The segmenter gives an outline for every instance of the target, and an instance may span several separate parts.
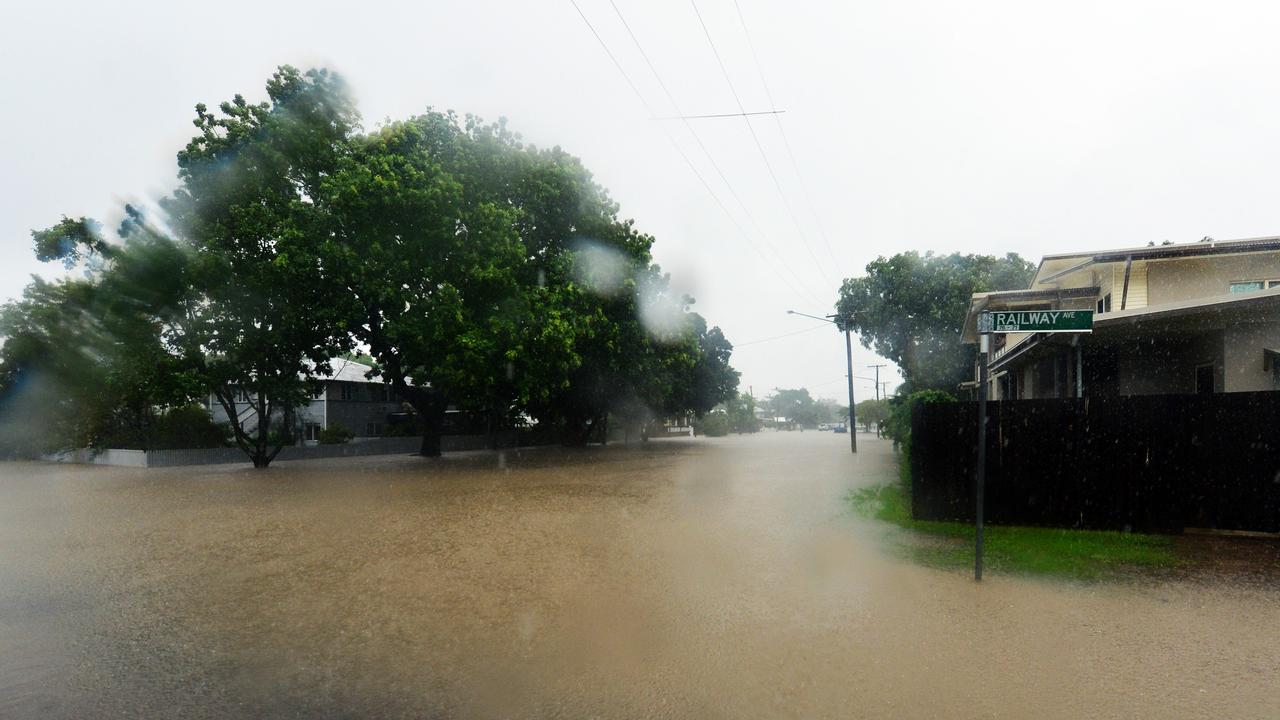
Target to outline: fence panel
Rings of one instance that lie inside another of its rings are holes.
[[[1191,527],[1280,532],[1280,393],[1263,392],[1211,395],[1175,395],[989,402],[986,518],[995,523],[1176,532]],[[972,521],[977,404],[970,402],[918,405],[912,411],[912,508],[916,518]]]

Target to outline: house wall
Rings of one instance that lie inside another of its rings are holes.
[[[1143,395],[1189,393],[1195,393],[1195,370],[1198,365],[1213,363],[1215,371],[1215,392],[1224,392],[1223,330],[1210,330],[1196,334],[1147,334],[1137,337],[1133,341],[1121,344],[1117,349],[1117,373],[1118,391],[1120,395]]]
[[[1149,264],[1145,262],[1135,262],[1131,269],[1129,285],[1123,309],[1130,310],[1146,307],[1148,303],[1149,285]],[[1123,267],[1120,267],[1120,280],[1121,296],[1114,296],[1114,309],[1121,310],[1121,298],[1124,294],[1123,277]]]
[[[401,411],[401,403],[386,385],[378,383],[354,383],[335,381],[326,384],[327,416],[327,428],[337,422],[359,436],[370,436],[387,432],[387,415]],[[344,400],[344,385],[349,398]]]
[[[1269,252],[1156,261],[1148,262],[1147,277],[1148,303],[1155,305],[1228,294],[1230,282],[1254,280],[1280,279],[1280,253]]]
[[[325,429],[337,422],[361,438],[387,432],[387,415],[401,411],[401,402],[383,384],[336,381],[327,381],[322,393],[296,412],[300,428],[311,423]],[[257,426],[256,418],[247,402],[236,402],[236,412],[244,414],[246,431],[253,432]],[[228,415],[220,404],[211,395],[208,406],[214,422],[221,423],[228,422]],[[276,412],[273,419],[278,422],[282,414]],[[344,399],[343,385],[347,387],[346,394],[350,399]]]
[[[322,396],[311,400],[308,405],[298,409],[296,414],[300,423],[314,423],[325,427],[325,402]],[[246,431],[251,433],[257,430],[257,418],[249,403],[245,402],[235,402],[235,411],[245,419],[243,425]],[[229,423],[228,415],[222,405],[211,394],[207,404],[212,420],[216,423]],[[273,419],[278,422],[282,415],[279,411],[273,413]]]
[[[1111,313],[1123,309],[1130,310],[1145,307],[1148,303],[1148,263],[1141,261],[1135,261],[1130,268],[1129,281],[1126,298],[1125,277],[1125,263],[1111,263],[1101,266],[1092,273],[1091,282],[1100,288],[1096,297],[1081,304],[1078,309],[1096,309],[1097,302],[1108,294],[1112,296]]]
[[[1228,327],[1224,332],[1224,392],[1267,391],[1276,389],[1274,376],[1263,368],[1263,348],[1280,348],[1280,322],[1239,324]]]

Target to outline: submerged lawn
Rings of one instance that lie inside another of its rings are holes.
[[[1075,579],[1096,579],[1115,575],[1126,570],[1168,568],[1177,564],[1171,537],[1118,532],[986,525],[984,529],[984,567],[990,571],[1051,576]],[[973,525],[957,522],[918,521],[911,518],[909,489],[902,481],[876,487],[860,489],[849,494],[849,502],[859,514],[891,523],[910,531],[910,537],[897,548],[916,561],[932,566],[957,569],[973,566],[974,530]]]

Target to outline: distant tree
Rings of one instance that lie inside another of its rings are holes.
[[[855,415],[857,421],[864,429],[869,430],[874,425],[880,425],[888,418],[890,410],[888,399],[867,399],[857,403]]]
[[[733,397],[725,402],[725,408],[731,431],[737,433],[754,433],[760,430],[760,420],[755,416],[756,404],[754,396],[749,393],[735,393]]]
[[[864,346],[895,362],[902,371],[909,391],[932,388],[949,390],[970,377],[976,350],[959,342],[963,323],[973,293],[1027,288],[1036,266],[1013,253],[1001,257],[953,254],[941,256],[913,251],[880,258],[866,265],[866,276],[844,280],[837,305],[837,312],[848,321]]]
[[[680,377],[675,383],[671,394],[667,399],[667,404],[674,413],[687,410],[702,416],[735,396],[739,380],[739,373],[728,364],[733,347],[718,327],[708,328],[705,319],[696,312],[687,314],[688,324],[687,335],[679,352],[687,355],[676,362],[676,367]]]
[[[784,417],[791,423],[805,427],[815,427],[820,421],[820,412],[819,407],[806,388],[799,389],[775,389],[774,393],[768,398],[768,406],[775,417]]]

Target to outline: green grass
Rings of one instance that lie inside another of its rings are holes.
[[[1082,580],[1103,579],[1134,571],[1168,568],[1178,564],[1170,537],[1119,532],[988,525],[984,529],[984,567],[992,572],[1046,576]],[[903,480],[881,486],[856,490],[849,495],[849,503],[858,514],[893,524],[908,531],[907,537],[896,540],[895,549],[916,561],[929,566],[953,569],[970,568],[973,563],[974,529],[972,525],[958,522],[919,521],[911,517],[909,489]]]

